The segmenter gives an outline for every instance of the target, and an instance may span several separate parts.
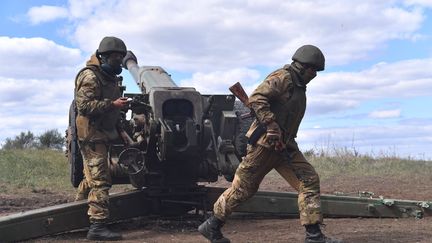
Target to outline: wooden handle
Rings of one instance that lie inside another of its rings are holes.
[[[248,97],[242,86],[239,82],[237,82],[228,89],[246,106],[249,107],[249,104]]]

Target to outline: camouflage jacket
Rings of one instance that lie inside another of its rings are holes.
[[[246,135],[248,138],[261,122],[267,124],[272,121],[276,121],[280,127],[283,134],[283,140],[289,150],[298,150],[295,138],[306,108],[306,86],[301,80],[295,68],[289,65],[285,66],[269,74],[265,79],[254,91],[249,98],[250,107],[256,112],[256,118]],[[270,148],[272,147],[266,138],[266,134],[263,134],[257,142],[257,144]]]
[[[120,118],[120,110],[114,107],[112,102],[121,96],[121,91],[119,86],[120,78],[107,75],[101,70],[99,61],[94,54],[87,63],[86,67],[79,71],[75,80],[75,100],[78,112],[76,123],[77,125],[77,132],[79,140],[98,141],[108,141],[118,138],[118,134],[116,129],[116,125]]]

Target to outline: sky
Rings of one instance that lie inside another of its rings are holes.
[[[271,71],[289,63],[296,49],[305,44],[317,45],[326,57],[326,68],[307,86],[308,106],[297,139],[301,150],[313,149],[329,152],[345,149],[375,156],[396,156],[420,159],[432,159],[432,12],[432,0],[314,0],[191,0],[187,1],[147,0],[136,1],[130,0],[62,0],[5,0],[0,10],[0,144],[24,131],[30,131],[37,135],[51,129],[65,130],[68,122],[68,112],[73,93],[75,76],[98,46],[103,36],[116,36],[124,40],[128,48],[137,55],[139,66],[162,66],[172,77],[178,86],[194,87],[203,94],[229,94],[228,87],[240,80],[249,95]],[[122,74],[128,92],[137,93],[138,89],[130,74],[125,69]]]

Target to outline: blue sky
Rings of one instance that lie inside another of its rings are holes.
[[[0,142],[28,130],[38,134],[55,127],[62,132],[66,129],[68,107],[73,95],[73,83],[76,73],[95,50],[102,37],[112,35],[120,37],[137,56],[140,65],[158,65],[168,71],[179,86],[192,86],[202,93],[228,93],[228,86],[240,80],[249,94],[269,72],[290,62],[294,51],[303,44],[314,44],[321,48],[326,57],[326,70],[320,73],[308,86],[308,109],[297,138],[301,149],[322,149],[330,152],[335,148],[354,148],[358,151],[374,155],[394,155],[424,159],[432,159],[432,117],[430,105],[432,101],[432,0],[387,0],[379,1],[365,0],[343,1],[273,0],[257,1],[235,0],[191,1],[187,3],[158,0],[53,1],[39,0],[33,1],[13,0],[2,2],[0,20]],[[129,74],[123,71],[128,92],[138,92]]]

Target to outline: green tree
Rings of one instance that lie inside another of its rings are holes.
[[[57,129],[52,129],[45,132],[38,137],[39,141],[39,146],[42,148],[48,148],[60,150],[62,149],[64,144],[65,140],[64,136],[63,136],[59,133]]]
[[[23,149],[32,148],[36,146],[37,144],[36,138],[32,132],[28,131],[26,132],[28,133],[22,132],[17,136],[13,139],[9,138],[7,138],[4,145],[3,144],[3,149]]]

